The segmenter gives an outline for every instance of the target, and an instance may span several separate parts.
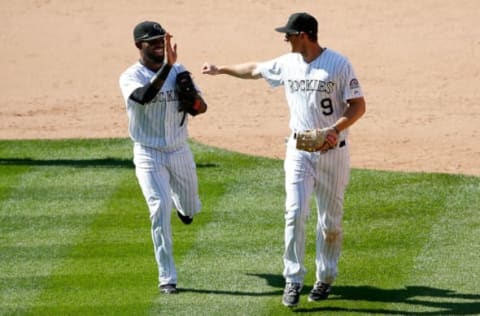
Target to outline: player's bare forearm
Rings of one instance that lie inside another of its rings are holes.
[[[357,98],[348,100],[349,105],[344,114],[334,125],[337,131],[341,131],[348,128],[355,123],[358,119],[362,117],[366,110],[366,105],[364,97]]]
[[[215,75],[224,74],[232,76],[243,79],[257,79],[261,78],[261,75],[257,69],[257,62],[250,62],[248,63],[239,64],[233,65],[227,65],[217,66],[209,63],[205,63],[202,68],[202,73],[205,74]]]

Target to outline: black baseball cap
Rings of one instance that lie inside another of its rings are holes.
[[[166,33],[166,32],[159,23],[150,21],[145,21],[136,25],[133,32],[134,40],[137,44],[137,42],[146,41],[158,38],[164,37]]]
[[[276,31],[283,33],[293,33],[304,32],[313,35],[317,35],[318,28],[318,24],[316,19],[311,15],[307,13],[303,12],[298,12],[300,13],[295,13],[290,16],[285,26],[275,28]]]

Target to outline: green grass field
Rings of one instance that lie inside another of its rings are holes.
[[[284,283],[282,276],[284,194],[282,161],[243,155],[191,143],[197,162],[203,210],[190,226],[185,226],[173,215],[174,247],[180,293],[174,296],[161,296],[157,288],[157,275],[151,242],[148,212],[134,174],[131,142],[127,139],[100,140],[0,141],[0,315],[279,315],[320,313],[326,315],[480,315],[480,178],[456,175],[353,170],[346,197],[344,223],[344,246],[340,263],[340,272],[329,300],[318,303],[309,303],[306,296],[314,281],[314,231],[316,216],[313,210],[308,225],[307,264],[308,272],[300,306],[290,310],[280,304]]]

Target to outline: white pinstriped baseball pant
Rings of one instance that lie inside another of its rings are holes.
[[[151,226],[151,231],[155,256],[159,272],[159,285],[177,284],[177,275],[173,255],[173,250],[171,226],[171,212],[173,206],[184,215],[192,217],[200,211],[201,203],[198,194],[198,182],[193,154],[187,144],[172,151],[164,152],[160,150],[134,143],[134,161],[137,178],[150,212]]]
[[[316,243],[316,281],[328,283],[333,283],[338,273],[338,260],[341,252],[343,232],[342,225],[344,193],[350,177],[350,161],[348,149],[348,145],[331,150],[324,154],[301,151],[295,149],[295,141],[291,138],[287,146],[287,152],[284,164],[286,197],[285,230],[284,275],[286,282],[299,283],[303,285],[306,269],[304,263],[306,236],[305,229],[306,223],[310,210],[309,205],[312,194],[314,194],[317,210]]]

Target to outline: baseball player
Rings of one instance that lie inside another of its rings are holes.
[[[170,294],[177,293],[177,277],[172,250],[171,211],[173,204],[182,223],[190,224],[195,216],[201,209],[194,158],[187,142],[187,113],[194,115],[205,112],[207,106],[199,94],[189,75],[181,64],[176,63],[177,56],[176,45],[172,46],[170,34],[165,31],[158,22],[144,21],[135,26],[133,33],[135,44],[139,51],[140,57],[138,61],[122,73],[119,80],[121,91],[125,101],[129,122],[129,133],[134,145],[133,151],[136,176],[148,206],[151,220],[151,231],[155,256],[159,273],[159,286],[161,293]]]
[[[290,113],[289,125],[292,132],[287,142],[286,157],[284,162],[286,195],[284,269],[283,273],[286,283],[282,303],[289,307],[298,305],[306,271],[304,263],[305,243],[305,223],[309,213],[309,203],[311,195],[315,196],[318,217],[316,239],[316,281],[309,295],[309,301],[319,301],[327,298],[337,275],[337,268],[342,242],[342,224],[344,193],[349,180],[350,167],[347,136],[349,127],[364,114],[366,105],[359,82],[348,59],[331,49],[319,45],[317,38],[317,21],[311,14],[300,12],[291,15],[285,26],[276,28],[277,32],[285,33],[285,41],[291,44],[291,53],[263,62],[252,62],[233,65],[221,66],[205,63],[201,73],[213,75],[225,74],[245,79],[254,79],[263,78],[273,87],[283,85]]]

